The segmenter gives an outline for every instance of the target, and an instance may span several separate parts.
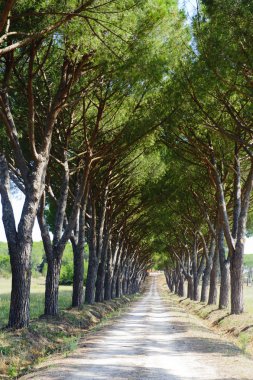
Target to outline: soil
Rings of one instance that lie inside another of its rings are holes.
[[[210,330],[197,318],[190,315],[181,308],[164,300],[159,293],[157,276],[153,276],[147,290],[141,299],[132,305],[130,309],[113,324],[82,340],[78,349],[66,358],[61,358],[44,364],[43,368],[32,374],[24,376],[22,380],[34,379],[45,380],[76,380],[87,379],[102,380],[109,379],[120,380],[127,379],[136,380],[153,379],[162,380],[166,379],[171,380],[223,380],[227,379],[234,380],[253,380],[253,361],[247,357],[234,345]]]

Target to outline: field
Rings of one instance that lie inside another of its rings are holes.
[[[41,276],[42,277],[34,278],[32,279],[31,296],[31,319],[36,318],[43,314],[44,308],[44,304],[45,278]],[[0,328],[6,326],[8,319],[9,306],[10,300],[11,282],[11,278],[4,278],[0,277]],[[72,286],[60,286],[59,303],[60,309],[64,309],[70,306],[71,304],[72,290]]]
[[[59,296],[61,313],[56,317],[36,318],[43,314],[44,304],[44,277],[33,279],[31,297],[31,313],[32,319],[28,328],[16,331],[1,329],[7,323],[8,317],[10,285],[10,279],[0,278],[0,368],[0,379],[16,379],[19,375],[31,370],[32,366],[36,364],[40,364],[52,354],[57,353],[67,355],[78,347],[79,339],[100,322],[102,326],[114,318],[119,315],[120,311],[126,307],[130,300],[135,297],[116,299],[94,305],[86,305],[80,310],[69,308],[71,304],[72,286],[61,286]]]

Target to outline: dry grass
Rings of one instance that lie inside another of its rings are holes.
[[[163,290],[163,296],[170,299],[171,301],[187,310],[190,313],[196,315],[206,321],[208,327],[231,340],[235,343],[247,354],[253,355],[253,288],[249,287],[245,287],[244,291],[245,295],[245,312],[240,315],[231,315],[228,309],[220,310],[214,305],[209,306],[203,303],[195,301],[192,301],[186,298],[182,298],[172,293],[170,293],[162,275],[161,278],[161,283]]]
[[[31,315],[31,319],[37,318],[44,313],[44,303],[45,281],[45,277],[39,277],[37,278],[32,278],[31,293],[31,309],[30,311]],[[11,278],[6,278],[0,277],[0,329],[7,325],[8,320],[11,286]],[[60,286],[59,295],[59,305],[61,311],[71,305],[72,287],[70,286]]]
[[[113,317],[117,315],[128,303],[133,297],[128,298],[124,297],[115,300],[97,304],[92,306],[86,305],[80,310],[70,308],[71,303],[72,287],[68,286],[60,287],[59,301],[60,305],[60,313],[58,317],[50,318],[46,318],[42,316],[44,308],[44,278],[33,279],[31,291],[31,322],[29,328],[16,331],[7,330],[3,328],[7,324],[9,307],[10,291],[11,284],[10,279],[0,278],[0,327],[3,327],[0,331],[0,379],[14,379],[19,375],[27,372],[35,365],[46,359],[50,355],[54,353],[66,353],[72,351],[77,348],[78,342],[81,337],[96,326],[101,326]]]
[[[129,298],[123,297],[122,298],[90,306],[85,304],[83,310],[71,309],[62,311],[58,317],[50,318],[43,317],[33,320],[28,328],[15,331],[2,330],[0,333],[0,379],[8,378],[12,379],[29,371],[35,365],[48,358],[48,356],[57,353],[66,354],[77,348],[80,337],[84,336],[90,330],[103,325],[119,314],[123,308],[125,308],[129,302],[134,297]]]

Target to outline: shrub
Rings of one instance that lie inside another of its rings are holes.
[[[73,264],[72,262],[70,263],[66,263],[62,265],[60,276],[60,284],[63,285],[71,285],[73,282]]]
[[[0,275],[5,276],[9,276],[11,272],[10,261],[9,255],[7,254],[0,254]]]

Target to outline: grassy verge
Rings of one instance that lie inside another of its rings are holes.
[[[46,359],[51,355],[55,353],[67,353],[77,348],[79,339],[90,331],[104,325],[128,306],[129,302],[135,299],[137,296],[125,297],[92,305],[84,305],[82,310],[63,308],[70,305],[71,295],[70,289],[65,290],[61,289],[60,295],[61,305],[61,310],[59,316],[53,318],[37,317],[42,314],[43,306],[43,297],[40,291],[40,285],[37,283],[33,285],[32,302],[32,312],[34,319],[32,319],[29,328],[13,331],[4,329],[0,330],[0,379],[15,379],[19,376],[28,372],[32,369],[34,365],[38,364]],[[4,295],[0,295],[1,299],[0,303],[4,310],[7,309],[3,301],[5,298],[5,292]]]
[[[192,301],[186,298],[182,298],[172,293],[170,293],[164,279],[162,275],[160,279],[161,283],[162,293],[163,297],[180,306],[190,313],[196,315],[205,321],[208,327],[231,340],[241,348],[243,352],[248,354],[253,355],[253,313],[248,311],[240,315],[230,315],[228,309],[220,310],[214,305],[209,306],[203,303],[196,301]],[[246,290],[246,301],[252,303],[252,298],[250,301],[248,292],[253,292],[252,288]],[[251,310],[250,304],[245,310]]]
[[[31,309],[30,311],[31,319],[37,318],[44,313],[44,302],[45,282],[45,278],[41,276],[36,278],[32,278],[31,293],[30,305]],[[0,277],[0,329],[7,325],[8,319],[10,301],[11,285],[11,278]],[[60,286],[59,293],[59,306],[60,310],[64,310],[71,305],[72,290],[72,286]]]

